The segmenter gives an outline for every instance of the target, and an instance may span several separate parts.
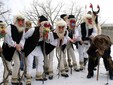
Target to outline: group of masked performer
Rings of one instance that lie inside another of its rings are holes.
[[[90,12],[89,12],[83,16],[82,22],[78,25],[77,26],[77,21],[74,15],[71,15],[63,14],[59,17],[62,19],[56,21],[54,30],[51,30],[52,27],[50,23],[46,17],[42,15],[37,18],[39,18],[37,24],[39,24],[35,27],[31,27],[32,23],[29,21],[25,21],[25,18],[20,15],[15,16],[14,19],[14,24],[10,24],[7,28],[6,30],[6,34],[4,38],[3,46],[0,48],[0,52],[1,52],[4,58],[5,63],[4,66],[4,76],[3,76],[5,80],[3,85],[9,85],[9,76],[7,77],[8,73],[9,75],[9,70],[13,70],[12,71],[11,83],[14,85],[22,85],[22,83],[19,79],[18,75],[20,67],[20,62],[22,55],[23,52],[24,54],[26,70],[26,85],[31,85],[32,71],[32,67],[35,56],[36,74],[36,78],[35,76],[36,81],[43,81],[47,80],[46,76],[47,74],[49,79],[53,79],[54,75],[54,71],[53,66],[54,65],[53,61],[55,56],[56,56],[58,61],[58,65],[57,67],[59,71],[58,73],[63,77],[69,77],[69,76],[68,72],[70,67],[73,70],[78,72],[84,70],[85,67],[88,60],[88,73],[87,77],[88,79],[92,77],[93,77],[94,73],[93,71],[98,64],[99,64],[98,59],[102,57],[103,59],[106,70],[109,71],[109,75],[111,80],[113,80],[113,63],[112,59],[110,55],[111,49],[110,50],[111,45],[111,41],[109,37],[106,35],[99,34],[97,27],[94,22],[95,22],[94,18]],[[77,62],[75,54],[75,49],[79,50],[78,51],[79,57],[79,64],[81,65],[77,65]],[[14,64],[14,65],[12,69],[11,68],[11,63],[13,60]]]

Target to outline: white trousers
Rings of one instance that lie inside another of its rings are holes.
[[[45,67],[47,67],[49,72],[53,72],[53,62],[54,54],[54,50],[50,52],[51,53],[47,55],[45,59]]]
[[[64,65],[64,55],[63,50],[62,52],[60,47],[57,47],[56,49],[58,60],[58,69],[62,71],[63,70],[65,70]]]
[[[80,45],[78,45],[78,49],[79,57],[79,62],[84,62],[84,58],[88,58],[88,56],[87,51],[90,45],[90,42],[88,41],[84,41],[84,44]]]
[[[72,44],[68,44],[67,49],[67,55],[69,59],[70,59],[73,64],[77,64],[76,59],[76,58],[75,54],[74,49],[71,45]]]
[[[12,69],[12,78],[18,78],[18,74],[20,66],[20,61],[19,56],[17,52],[18,51],[15,51],[12,59],[14,63],[14,65]],[[7,68],[8,67],[9,70],[11,70],[11,66],[12,68],[11,63],[12,62],[10,62],[6,60],[6,63],[5,65],[4,63],[4,77],[5,79],[8,74],[8,72]],[[6,64],[7,64],[7,66],[6,68]],[[7,55],[7,57],[8,57],[8,56]]]
[[[34,57],[35,55],[36,63],[36,73],[43,73],[43,69],[44,61],[43,63],[44,59],[43,54],[41,50],[40,46],[39,46],[35,47],[35,48],[27,57],[27,61],[26,59],[27,63],[26,61],[27,65],[26,63],[27,67],[27,74],[31,75],[32,71],[32,66]]]

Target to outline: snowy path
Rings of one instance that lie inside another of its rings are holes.
[[[100,64],[99,79],[97,82],[96,78],[96,72],[98,71],[95,71],[94,77],[90,79],[88,79],[86,78],[87,74],[87,69],[83,71],[79,72],[77,72],[73,71],[71,76],[70,72],[69,75],[69,77],[68,78],[64,78],[60,76],[59,79],[57,74],[58,72],[57,68],[56,70],[57,65],[57,61],[55,56],[54,59],[54,76],[53,80],[49,80],[48,78],[48,80],[44,82],[44,84],[41,83],[43,82],[39,81],[35,81],[35,70],[34,68],[32,74],[33,76],[32,81],[32,85],[104,85],[107,83],[107,77],[105,69],[103,65],[103,63],[102,58]],[[0,60],[0,81],[2,81],[3,67],[1,59]],[[113,80],[109,80],[108,78],[108,81],[109,85],[113,85]],[[113,58],[113,45],[111,49],[112,49],[111,57],[112,56]],[[75,49],[75,53],[77,57],[78,55],[77,51]],[[78,56],[77,58],[78,61]],[[25,85],[25,83],[23,84]]]

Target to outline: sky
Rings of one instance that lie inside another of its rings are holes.
[[[85,5],[87,5],[88,10],[89,8],[90,3],[92,3],[94,7],[94,10],[97,10],[97,5],[101,6],[100,7],[100,14],[99,12],[100,20],[101,22],[106,21],[106,23],[110,23],[113,24],[113,16],[111,12],[112,12],[113,4],[112,5],[113,1],[111,0],[107,1],[109,0],[74,0],[72,1],[76,1],[79,5],[80,6],[85,8]],[[12,15],[14,15],[20,12],[21,10],[22,12],[25,8],[29,8],[33,1],[34,0],[2,0],[4,1],[6,6],[11,9]],[[54,4],[56,4],[56,3],[61,1],[65,3],[67,5],[65,6],[70,6],[70,4],[69,4],[71,0],[53,0]],[[40,2],[44,2],[46,0],[37,0]]]

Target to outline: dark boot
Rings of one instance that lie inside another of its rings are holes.
[[[61,76],[65,77],[69,77],[69,75],[67,74],[61,74]]]
[[[64,71],[66,70],[62,70],[61,72],[61,76],[64,77],[69,77],[69,75]]]
[[[110,75],[110,80],[113,80],[113,75]]]
[[[94,76],[94,73],[92,72],[90,73],[88,73],[87,78],[89,79]]]
[[[49,78],[51,81],[53,79],[53,75],[49,75],[48,79]]]
[[[113,72],[111,71],[109,71],[109,76],[110,80],[113,80]]]
[[[49,71],[48,79],[49,78],[51,81],[53,78],[53,71]]]

